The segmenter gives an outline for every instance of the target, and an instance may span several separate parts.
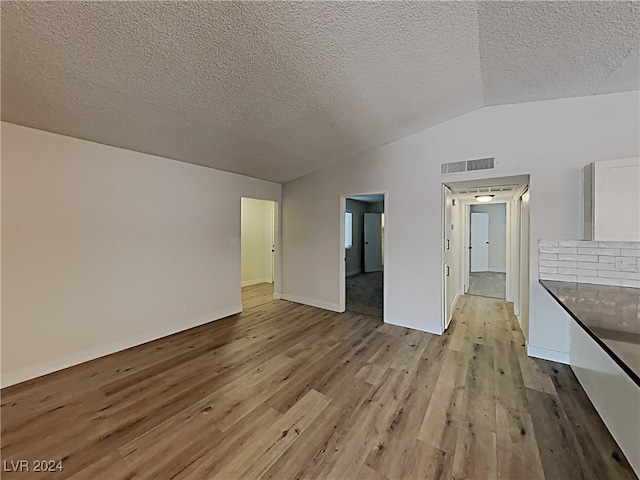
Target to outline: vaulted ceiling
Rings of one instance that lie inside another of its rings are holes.
[[[223,2],[70,2],[2,1],[2,119],[17,124],[274,181],[283,182],[486,105],[635,90],[639,89],[640,2]]]

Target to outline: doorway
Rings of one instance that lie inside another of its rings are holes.
[[[345,281],[344,300],[345,310],[383,319],[384,302],[385,220],[385,194],[369,194],[344,197],[344,277]]]
[[[514,314],[518,317],[526,338],[527,332],[529,278],[528,271],[529,247],[529,175],[509,176],[443,183],[442,208],[442,329],[446,330],[452,317],[459,296],[467,294],[481,295],[513,302]]]
[[[470,205],[469,226],[469,283],[468,294],[504,299],[506,294],[506,248],[507,228],[506,203],[496,203],[494,204],[474,204]]]
[[[275,225],[276,202],[242,197],[241,202],[241,272],[242,304],[244,309],[252,308],[273,300],[276,262]]]

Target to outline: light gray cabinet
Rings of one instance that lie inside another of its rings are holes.
[[[595,162],[584,167],[582,174],[583,189],[582,220],[583,240],[618,241],[640,241],[640,157]]]

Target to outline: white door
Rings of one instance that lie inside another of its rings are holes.
[[[364,213],[364,271],[369,272],[382,271],[382,251],[381,230],[382,226],[381,221],[381,214],[377,213]]]
[[[471,215],[471,264],[471,272],[483,272],[489,270],[489,213],[472,212]]]

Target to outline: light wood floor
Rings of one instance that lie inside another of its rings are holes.
[[[243,310],[245,310],[273,301],[274,286],[270,283],[262,283],[254,285],[242,287],[242,300]]]
[[[54,475],[5,473],[4,478],[66,478],[107,479],[134,478],[393,479],[398,478],[453,479],[622,479],[635,477],[567,366],[526,358],[521,335],[504,301],[474,296],[461,297],[451,329],[442,337],[383,324],[379,320],[355,314],[338,314],[284,301],[269,301],[234,316],[10,388],[2,391],[2,460],[63,460],[64,470]]]

